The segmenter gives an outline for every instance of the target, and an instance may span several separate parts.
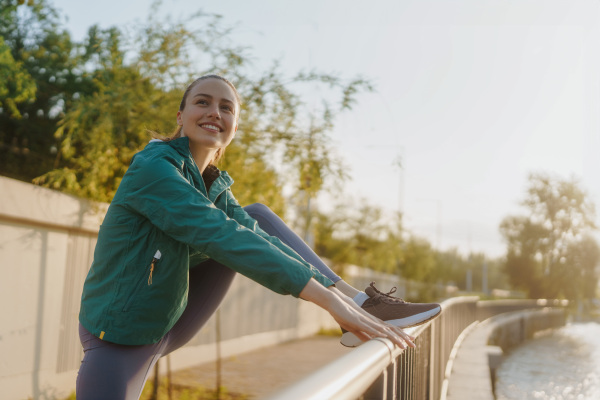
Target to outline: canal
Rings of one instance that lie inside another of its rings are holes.
[[[496,395],[498,400],[524,400],[528,399],[543,400],[578,399],[576,400],[600,399],[600,324],[592,322],[569,324],[552,332],[542,334],[535,339],[527,342],[509,352],[497,371]]]

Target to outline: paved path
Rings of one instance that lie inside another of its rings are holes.
[[[488,320],[480,323],[470,330],[461,344],[453,363],[446,399],[451,400],[494,400],[489,362],[488,356],[498,356],[498,352],[503,353],[498,347],[488,345],[488,339],[496,325]]]
[[[227,358],[222,361],[222,385],[230,392],[241,393],[249,395],[251,399],[260,399],[298,380],[352,350],[341,345],[338,337],[317,336],[306,339],[298,340],[261,349],[234,357]],[[215,361],[173,373],[173,384],[192,386],[200,385],[209,388],[215,387],[216,373]]]

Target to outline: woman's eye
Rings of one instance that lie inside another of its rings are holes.
[[[196,104],[200,104],[205,105],[209,103],[205,100],[198,100]]]
[[[227,105],[221,107],[223,110],[231,112],[232,111],[232,107]]]

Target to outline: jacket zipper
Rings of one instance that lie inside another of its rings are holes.
[[[149,287],[152,284],[153,272],[158,262],[161,258],[162,254],[159,250],[157,250],[149,267],[146,265],[145,272],[141,277],[148,275],[147,283]],[[143,285],[142,281],[138,281],[133,291],[127,301],[122,310],[123,312],[127,312]]]
[[[156,264],[160,259],[161,258],[161,254],[160,250],[157,250],[153,258],[152,262],[150,266],[150,271],[148,280],[148,284],[149,286],[152,285],[153,272]]]

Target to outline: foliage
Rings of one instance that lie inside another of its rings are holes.
[[[35,182],[81,196],[106,202],[112,199],[131,158],[149,140],[148,129],[163,131],[171,129],[174,118],[168,107],[175,110],[180,94],[173,90],[167,92],[159,87],[165,79],[142,75],[147,60],[155,50],[149,43],[132,65],[124,62],[126,55],[122,49],[122,37],[120,31],[114,28],[103,30],[93,26],[89,31],[83,56],[89,66],[93,67],[92,79],[95,89],[92,94],[82,96],[65,115],[55,133],[60,142],[57,163],[59,167],[38,178]],[[177,45],[163,43],[174,38],[168,36],[157,46],[172,47]],[[164,70],[164,65],[155,65],[157,75]],[[160,59],[167,63],[171,61]]]
[[[501,260],[487,258],[483,253],[460,254],[456,248],[445,251],[433,248],[427,240],[412,235],[403,228],[402,215],[398,214],[391,218],[385,217],[382,209],[359,201],[338,204],[328,213],[315,211],[315,222],[312,226],[315,242],[315,251],[330,261],[338,274],[343,274],[345,265],[352,264],[395,275],[410,280],[432,284],[442,284],[455,285],[461,290],[467,290],[466,275],[470,272],[472,279],[471,291],[483,291],[483,268],[487,269],[487,288],[509,288]]]
[[[457,249],[449,249],[449,250],[436,252],[436,264],[433,274],[437,281],[444,282],[449,284],[456,285],[459,290],[467,291],[469,288],[467,281],[467,275],[470,274],[471,278],[470,291],[475,292],[484,292],[483,281],[484,278],[483,273],[484,266],[487,271],[487,286],[488,290],[499,288],[505,289],[509,287],[502,259],[491,259],[487,257],[482,253],[471,253],[465,256],[459,253]]]
[[[281,188],[287,183],[295,190],[293,198],[301,211],[298,219],[305,231],[312,230],[317,253],[330,259],[341,270],[345,264],[354,264],[416,280],[464,284],[465,273],[470,267],[475,273],[482,268],[469,265],[478,261],[441,253],[424,240],[412,237],[403,229],[401,214],[384,219],[382,210],[362,201],[337,206],[332,212],[323,213],[308,206],[320,192],[337,190],[347,177],[344,167],[334,152],[328,135],[340,113],[351,108],[358,92],[372,90],[370,83],[361,77],[346,79],[316,71],[300,71],[292,75],[284,73],[276,62],[264,72],[253,71],[248,49],[231,44],[229,32],[219,16],[197,12],[182,20],[157,17],[160,3],[155,3],[146,21],[127,29],[90,27],[84,41],[74,42],[61,25],[60,15],[45,1],[25,2],[14,0],[0,0],[0,174],[26,180],[34,179],[37,184],[96,200],[111,201],[133,155],[147,144],[151,131],[167,135],[175,129],[175,116],[185,85],[204,73],[219,73],[235,83],[243,100],[237,135],[219,166],[229,171],[236,181],[233,189],[240,203],[263,202],[280,215],[286,210]],[[320,96],[310,102],[321,106],[308,108],[305,92]],[[590,260],[582,257],[577,262],[589,265]]]
[[[396,273],[403,253],[402,244],[402,232],[401,219],[398,214],[396,221],[383,221],[381,209],[363,202],[357,206],[345,205],[337,205],[331,213],[316,212],[315,221],[313,225],[313,231],[315,238],[315,249],[317,253],[329,259],[342,272],[344,264],[353,264],[384,272]]]
[[[231,392],[225,387],[221,387],[218,394],[214,389],[206,388],[200,385],[193,387],[188,387],[180,385],[172,385],[172,397],[169,396],[168,387],[168,382],[166,378],[162,378],[159,383],[156,400],[167,400],[172,398],[174,400],[190,400],[203,399],[208,400],[212,399],[217,400],[247,400],[250,396],[240,393]],[[140,396],[140,399],[145,400],[151,400],[153,397],[153,379],[148,379],[144,387]]]
[[[567,180],[545,174],[539,173],[530,175],[527,194],[523,204],[530,213],[526,216],[510,216],[505,218],[500,227],[502,233],[507,243],[506,270],[512,285],[527,291],[531,297],[546,297],[550,298],[563,297],[574,299],[594,295],[589,287],[596,287],[597,277],[594,269],[600,259],[597,243],[588,235],[594,228],[595,210],[593,204],[575,179]]]
[[[218,395],[215,389],[209,389],[199,385],[195,387],[190,387],[173,384],[171,387],[171,397],[169,394],[167,377],[160,379],[156,400],[195,400],[199,399],[232,400],[245,400],[250,397],[246,394],[230,392],[226,387],[221,387]],[[153,396],[153,379],[149,379],[144,386],[139,399],[146,400],[150,400]],[[68,397],[62,400],[75,400],[76,396],[74,391]]]
[[[243,100],[237,138],[230,147],[221,167],[229,170],[242,189],[236,194],[242,204],[258,201],[269,203],[276,212],[284,212],[284,203],[280,190],[284,182],[299,182],[293,187],[311,198],[324,189],[332,188],[345,178],[341,164],[333,154],[327,134],[339,112],[350,108],[358,91],[372,89],[362,77],[347,81],[333,75],[302,71],[290,77],[282,73],[277,63],[263,73],[252,74],[247,49],[231,44],[229,38],[230,28],[224,27],[220,17],[198,12],[183,20],[157,19],[160,3],[155,3],[148,19],[131,30],[91,26],[83,43],[73,43],[68,33],[61,28],[58,13],[44,1],[21,5],[11,0],[0,0],[2,26],[0,30],[5,45],[0,45],[1,62],[7,66],[1,72],[18,78],[20,90],[0,91],[0,98],[7,111],[0,114],[0,126],[3,154],[0,173],[26,180],[38,176],[35,183],[95,200],[110,201],[114,194],[133,154],[142,149],[150,138],[149,130],[168,134],[175,128],[175,116],[185,84],[208,72],[226,76],[236,84]],[[328,87],[328,99],[318,112],[309,112],[296,88],[308,84]]]
[[[12,55],[9,47],[5,44],[4,39],[0,36],[0,105],[3,111],[13,118],[21,118],[22,116],[17,107],[17,104],[35,100],[36,86],[28,72],[24,70],[22,62],[16,62]]]
[[[433,251],[432,251],[430,243],[413,235],[404,245],[404,255],[403,260],[400,266],[400,271],[402,276],[408,279],[418,281],[431,281],[435,278],[431,275],[435,268],[436,259]]]
[[[0,174],[28,181],[53,168],[58,142],[53,135],[62,112],[70,107],[80,94],[90,90],[90,82],[78,55],[79,47],[72,42],[68,33],[60,27],[58,14],[43,0],[31,1],[0,0],[0,36],[3,44],[3,60],[12,58],[16,80],[11,83],[15,87],[6,97],[2,98],[2,112],[0,112]],[[7,47],[10,51],[10,57],[5,51]]]

